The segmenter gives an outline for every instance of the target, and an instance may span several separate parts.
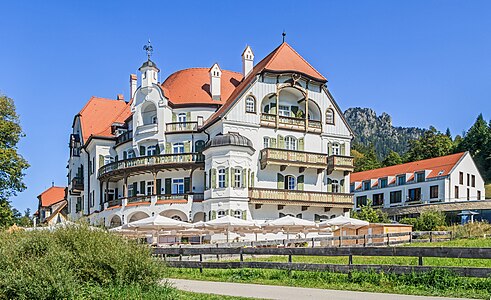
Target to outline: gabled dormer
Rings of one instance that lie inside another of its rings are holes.
[[[212,97],[213,100],[220,100],[221,96],[221,78],[222,72],[218,64],[216,63],[210,68],[209,72],[210,76],[210,93]]]
[[[242,73],[245,79],[246,76],[247,77],[252,70],[254,65],[254,54],[250,46],[247,46],[243,52],[242,55]]]

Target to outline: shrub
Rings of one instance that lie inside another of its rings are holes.
[[[444,226],[445,226],[445,216],[442,212],[434,211],[426,211],[421,214],[418,218],[404,218],[399,222],[403,224],[408,224],[413,226],[413,231],[431,231],[436,230]]]
[[[100,288],[114,288],[126,286],[138,286],[144,289],[155,285],[161,277],[162,268],[150,255],[150,248],[134,243],[116,235],[101,231],[94,231],[85,226],[60,229],[54,232],[45,231],[21,232],[8,233],[0,231],[0,299],[61,299],[92,298],[88,295],[84,296],[84,292]]]
[[[447,227],[447,231],[448,230],[452,231],[455,238],[466,238],[483,237],[491,235],[491,224],[485,221],[481,222],[467,223],[463,225],[454,225]]]

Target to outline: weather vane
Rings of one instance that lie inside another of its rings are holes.
[[[286,33],[284,29],[282,34],[283,42],[285,42],[285,39]]]
[[[150,39],[149,38],[147,45],[145,45],[143,46],[143,50],[145,50],[147,54],[148,60],[150,60],[150,56],[151,56],[153,51],[153,47],[152,47]]]

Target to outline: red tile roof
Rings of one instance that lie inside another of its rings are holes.
[[[426,178],[431,178],[448,175],[454,167],[462,158],[467,152],[463,152],[450,155],[434,158],[412,162],[393,166],[360,172],[352,173],[350,179],[351,182],[360,182],[365,180],[382,178],[389,176],[395,176],[400,174],[411,173],[426,170],[431,170],[431,171]]]
[[[111,125],[115,122],[124,123],[125,119],[131,114],[129,104],[123,101],[96,97],[91,97],[91,98],[82,109],[79,113],[84,143],[92,135],[97,136],[112,137],[111,130]]]
[[[50,206],[63,200],[65,200],[65,187],[52,186],[40,194],[38,197],[41,203],[41,206],[46,207]]]
[[[191,68],[172,73],[162,84],[162,88],[166,97],[174,104],[217,104],[221,105],[225,102],[240,83],[244,77],[240,73],[224,70],[222,70],[221,81],[221,100],[213,100],[210,91],[210,81],[209,68]]]

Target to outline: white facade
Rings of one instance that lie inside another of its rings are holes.
[[[252,50],[247,46],[243,58],[243,73],[250,74],[237,87],[236,97],[224,100],[223,72],[216,63],[209,70],[208,82],[204,82],[202,86],[209,85],[210,101],[205,103],[177,104],[172,101],[173,91],[165,91],[156,80],[159,71],[153,62],[146,62],[141,68],[141,86],[135,90],[130,109],[130,117],[122,124],[113,124],[110,137],[93,136],[85,141],[71,143],[71,153],[69,163],[69,211],[72,219],[87,218],[93,223],[112,227],[157,214],[192,222],[213,219],[227,214],[246,219],[263,220],[274,219],[287,214],[311,220],[320,220],[348,213],[352,205],[352,196],[349,191],[350,173],[353,167],[349,156],[352,133],[323,81],[293,70],[279,74],[265,70],[254,75]],[[72,136],[83,136],[79,117],[75,117]],[[73,185],[78,179],[84,187]]]

